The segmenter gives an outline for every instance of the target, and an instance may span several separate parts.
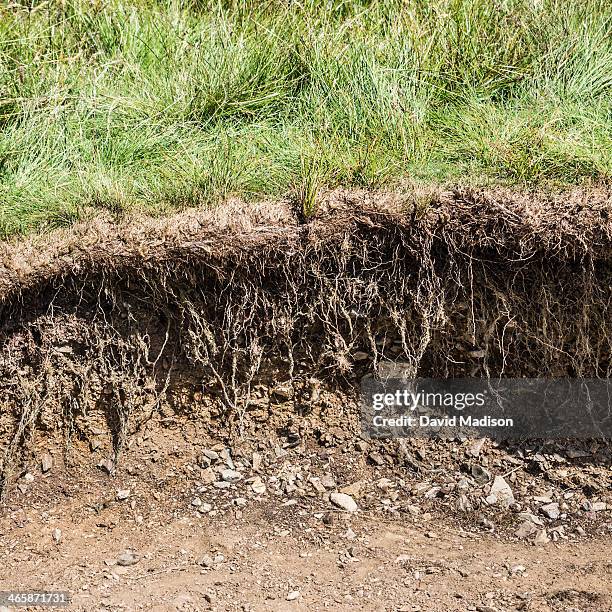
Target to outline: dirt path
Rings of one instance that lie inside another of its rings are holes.
[[[414,527],[373,517],[335,513],[332,520],[321,521],[299,505],[280,506],[220,520],[179,515],[146,524],[87,516],[72,515],[59,544],[54,544],[52,530],[37,513],[17,513],[8,517],[14,528],[7,530],[7,519],[3,520],[1,588],[60,588],[72,592],[75,610],[356,610],[592,610],[612,610],[612,563],[608,539],[538,546],[504,541],[491,535],[473,535],[443,520]],[[140,560],[132,566],[118,566],[115,561],[125,548],[134,549]],[[60,503],[53,508],[53,514],[67,514]]]
[[[435,611],[462,610],[612,611],[611,512],[601,500],[609,498],[609,469],[605,446],[585,464],[568,458],[571,452],[521,449],[512,453],[487,442],[478,444],[479,454],[474,458],[474,442],[422,444],[413,450],[420,457],[421,471],[400,465],[389,449],[351,439],[322,447],[310,439],[284,449],[273,440],[229,448],[222,443],[214,444],[182,421],[180,427],[165,429],[153,425],[131,444],[114,479],[102,470],[105,451],[92,439],[89,445],[76,443],[67,467],[57,446],[46,456],[46,472],[36,458],[0,508],[0,589],[67,590],[73,595],[72,610],[344,610]],[[506,477],[517,499],[509,509],[487,499],[489,485],[480,486],[462,469],[467,460]],[[332,491],[347,491],[359,507],[350,513],[330,503]],[[547,498],[557,500],[561,514],[553,520],[545,515]],[[525,516],[534,529],[525,537],[516,534],[525,524]],[[472,510],[459,509],[458,502],[471,504]]]

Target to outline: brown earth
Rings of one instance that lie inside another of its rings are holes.
[[[356,392],[360,377],[390,360],[421,376],[610,376],[612,369],[612,195],[606,188],[554,195],[461,190],[421,198],[347,191],[328,194],[314,218],[304,220],[289,203],[249,205],[235,202],[210,212],[189,212],[167,219],[118,223],[102,220],[0,246],[0,493],[0,589],[66,589],[74,595],[73,609],[245,610],[338,609],[395,610],[612,610],[609,550],[612,500],[611,449],[605,442],[534,441],[508,444],[460,439],[367,442],[361,439]],[[513,490],[514,502],[505,505],[490,490],[497,475]],[[344,491],[359,505],[356,512],[342,511],[329,496]],[[133,565],[116,564],[127,549]]]
[[[92,423],[90,439],[76,442],[67,454],[61,440],[40,439],[12,494],[0,508],[0,589],[66,590],[73,595],[73,610],[432,610],[478,610],[485,612],[512,610],[599,611],[612,610],[612,562],[609,551],[612,528],[612,477],[609,447],[600,444],[566,445],[559,443],[514,446],[474,440],[410,440],[403,443],[369,443],[352,434],[356,419],[348,418],[349,428],[335,425],[355,410],[349,397],[328,398],[328,409],[297,422],[290,401],[275,405],[275,429],[262,423],[252,434],[233,444],[210,437],[202,420],[166,412],[148,423],[127,449],[114,477],[108,476],[105,461],[113,453],[109,432]],[[477,465],[506,478],[516,498],[511,507],[486,501],[491,482],[479,485],[470,469]],[[360,508],[348,513],[330,502],[330,491],[348,491]],[[540,510],[549,500],[560,504],[561,515],[553,521]],[[218,489],[228,465],[241,474],[240,480]],[[528,512],[537,525],[528,536],[516,534]],[[134,552],[137,563],[124,567],[116,562],[126,550]],[[469,508],[458,506],[463,492]]]

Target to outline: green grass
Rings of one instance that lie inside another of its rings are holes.
[[[205,205],[232,194],[247,198],[274,197],[294,191],[312,209],[318,185],[381,186],[398,182],[548,185],[608,181],[612,174],[612,4],[607,0],[242,0],[209,2],[202,0],[25,0],[0,4],[0,236],[66,224],[99,208],[120,215],[137,209],[159,214],[178,207]]]

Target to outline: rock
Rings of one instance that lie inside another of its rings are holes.
[[[332,489],[336,487],[336,482],[333,476],[329,474],[326,474],[320,478],[320,482],[322,486],[326,489]]]
[[[106,472],[107,474],[112,475],[114,472],[114,466],[113,462],[109,459],[102,459],[97,465],[97,467]]]
[[[213,506],[209,503],[202,503],[198,510],[201,513],[206,513],[210,512],[213,508]]]
[[[377,452],[371,452],[368,456],[368,460],[373,464],[375,465],[380,466],[384,465],[385,461],[381,454]]]
[[[534,543],[537,545],[544,545],[548,543],[550,541],[547,533],[546,529],[540,529],[542,530],[538,530],[534,539]]]
[[[210,468],[203,469],[200,474],[200,478],[203,483],[205,484],[209,484],[213,483],[216,479],[216,476],[214,471],[209,467]]]
[[[326,489],[320,481],[320,479],[316,477],[310,477],[309,481],[314,490],[318,493],[323,493],[327,490]]]
[[[340,492],[350,496],[356,497],[360,497],[361,493],[364,483],[363,481],[356,481],[340,489]]]
[[[353,358],[356,361],[362,361],[368,359],[368,354],[362,351],[358,351],[354,353]]]
[[[593,502],[591,506],[591,511],[596,512],[605,511],[607,508],[607,504],[604,502]]]
[[[131,491],[129,489],[125,489],[121,490],[121,489],[117,491],[117,495],[116,496],[117,500],[122,501],[128,499],[130,495]]]
[[[515,501],[513,493],[511,488],[502,476],[496,476],[493,482],[490,493],[491,495],[495,495],[498,501],[503,504],[507,506],[511,505]]]
[[[43,473],[47,473],[48,472],[52,469],[53,465],[53,461],[52,456],[48,453],[44,453],[41,459],[41,469]]]
[[[226,469],[221,472],[221,476],[224,482],[236,482],[242,479],[242,474],[236,470],[230,469]]]
[[[117,565],[121,566],[126,567],[134,565],[140,561],[140,556],[132,550],[126,550],[117,557]]]
[[[537,531],[537,527],[529,520],[525,520],[519,527],[515,532],[516,538],[523,539],[527,538],[533,534]]]
[[[213,558],[209,555],[204,555],[200,560],[198,563],[201,566],[207,568],[213,567],[214,563],[214,562]]]
[[[478,484],[484,484],[488,483],[491,479],[491,473],[487,469],[477,464],[471,467],[471,472],[472,476]]]
[[[62,536],[62,530],[56,527],[53,531],[52,536],[55,543],[58,544],[61,542]]]
[[[550,503],[540,507],[539,511],[550,519],[555,520],[559,518],[560,514],[559,504],[555,502],[556,503]]]
[[[460,494],[456,501],[456,505],[457,509],[461,512],[468,512],[472,511],[473,507],[468,497],[464,494]]]
[[[209,461],[214,462],[218,460],[219,458],[219,453],[213,450],[207,449],[202,452],[204,457],[206,457]]]
[[[288,601],[292,601],[297,600],[300,596],[300,591],[294,590],[295,591],[291,591],[287,594],[286,599]]]
[[[213,486],[219,489],[225,489],[231,487],[232,482],[224,481],[217,481],[213,483]]]
[[[34,475],[30,473],[26,473],[23,477],[26,482],[33,482],[34,480]]]
[[[201,498],[197,496],[193,498],[191,502],[191,505],[197,508],[201,507],[202,505],[202,500],[200,499]]]
[[[254,493],[258,494],[262,494],[266,492],[266,485],[265,485],[260,477],[256,477],[252,482],[250,486]]]
[[[256,472],[260,470],[262,465],[262,456],[259,452],[254,452],[252,456],[252,467],[253,471],[257,471]]]
[[[354,512],[358,510],[358,506],[354,500],[349,494],[335,492],[330,494],[330,499],[331,503],[340,508],[345,510],[349,512]]]
[[[519,518],[532,523],[535,525],[539,526],[543,526],[544,522],[538,517],[528,512],[520,512],[518,515]]]
[[[486,438],[481,438],[477,440],[471,445],[471,446],[468,452],[474,457],[478,457],[486,441]]]

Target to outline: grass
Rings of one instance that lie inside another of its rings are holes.
[[[380,186],[408,180],[420,183],[465,182],[540,185],[609,181],[612,175],[612,6],[608,0],[202,0],[24,0],[0,5],[0,236],[60,226],[99,209],[120,215],[137,209],[159,214],[178,207],[205,205],[234,193],[246,198],[277,196],[295,190],[307,210],[314,207],[319,185]]]

